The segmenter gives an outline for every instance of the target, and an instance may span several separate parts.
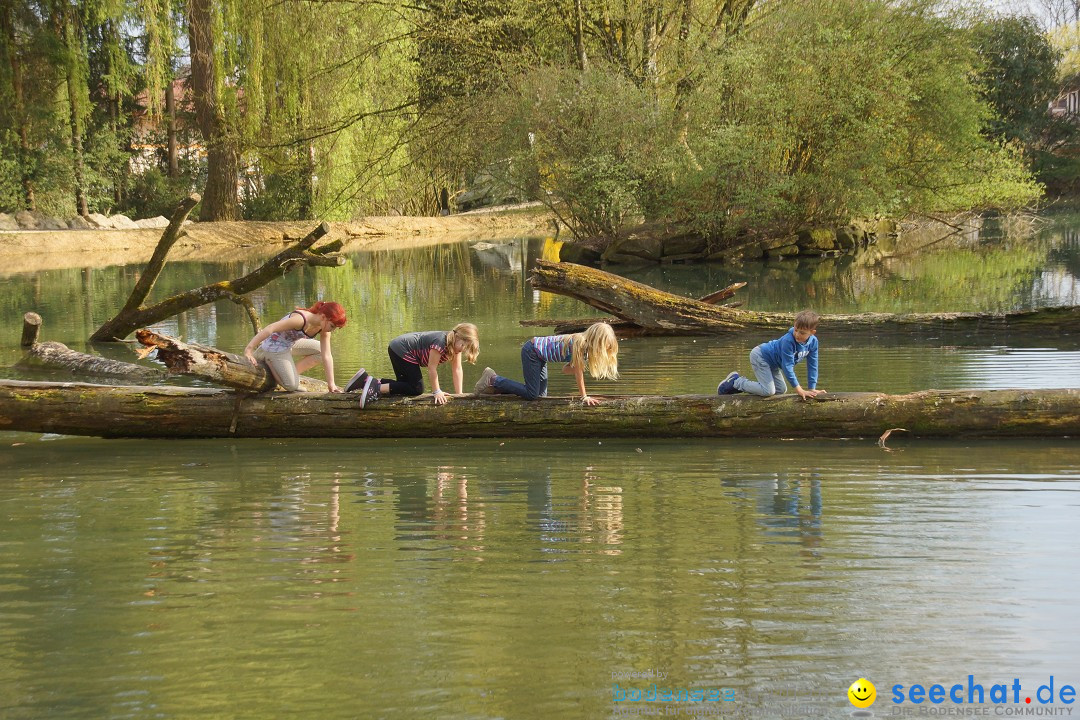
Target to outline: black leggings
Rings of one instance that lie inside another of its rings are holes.
[[[419,365],[411,363],[395,353],[391,348],[388,352],[397,380],[381,379],[380,384],[384,383],[389,385],[389,395],[417,396],[424,392],[422,369]]]

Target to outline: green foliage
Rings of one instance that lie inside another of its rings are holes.
[[[1054,47],[1032,18],[1019,16],[998,16],[976,23],[971,30],[972,42],[983,62],[977,77],[982,94],[995,113],[986,126],[987,134],[1030,146],[1038,141],[1051,121],[1046,105],[1058,94],[1057,67],[1063,54]]]
[[[504,172],[502,179],[526,193],[539,190],[541,197],[555,198],[571,216],[575,233],[615,236],[629,219],[639,220],[658,205],[657,196],[663,194],[667,183],[657,176],[664,164],[663,152],[674,142],[670,115],[659,112],[648,91],[630,82],[618,68],[594,63],[584,72],[549,65],[523,74],[513,89],[493,96],[491,102],[478,107],[472,118],[472,143],[462,149],[491,173]],[[496,138],[475,131],[481,128],[497,134]],[[482,116],[499,120],[483,124]],[[509,155],[510,163],[497,162]]]
[[[118,212],[134,219],[160,216],[169,217],[183,199],[195,190],[189,173],[182,173],[179,177],[171,178],[161,169],[154,167],[130,178],[124,206],[117,208]]]
[[[1018,150],[985,138],[981,131],[992,116],[970,79],[977,60],[956,20],[927,1],[827,0],[797,5],[760,17],[703,72],[695,91],[681,96],[674,88],[667,99],[620,76],[617,68],[594,66],[584,72],[546,67],[522,75],[513,88],[477,113],[511,120],[473,141],[512,158],[516,170],[536,173],[542,187],[569,213],[576,233],[615,236],[629,219],[685,222],[717,240],[753,233],[785,233],[809,224],[848,222],[851,217],[982,207],[1015,207],[1034,201],[1041,192],[1025,170]]]

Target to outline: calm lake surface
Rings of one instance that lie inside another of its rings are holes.
[[[365,441],[109,441],[8,432],[0,441],[0,718],[608,718],[649,711],[678,717],[851,717],[847,686],[862,676],[878,686],[874,716],[966,709],[968,676],[985,687],[988,717],[1027,710],[1080,711],[1074,704],[1039,704],[1038,686],[1080,686],[1077,552],[1080,548],[1080,452],[1076,441],[928,442],[893,435],[886,450],[869,441]],[[980,235],[949,239],[909,237],[883,243],[853,258],[723,266],[652,267],[629,276],[693,296],[745,279],[739,298],[751,309],[824,311],[991,311],[1080,303],[1080,218],[1057,218],[1032,237],[1007,237],[987,227]],[[480,327],[482,350],[476,367],[466,366],[466,390],[485,364],[517,377],[520,342],[543,329],[520,328],[521,319],[594,315],[577,301],[532,292],[525,275],[534,258],[552,252],[550,241],[525,240],[474,249],[474,243],[352,255],[346,268],[298,271],[252,297],[265,321],[319,298],[336,299],[350,310],[350,324],[333,338],[339,383],[361,365],[389,373],[385,346],[397,333],[473,321]],[[837,391],[978,387],[1080,387],[1080,336],[973,338],[850,336],[821,326],[821,386]],[[45,318],[43,337],[83,350],[85,338],[122,303],[140,268],[113,266],[7,273],[0,280],[0,364],[6,377],[62,379],[15,365],[22,312],[35,309]],[[759,336],[631,340],[621,343],[619,382],[589,382],[592,393],[709,393],[730,369],[748,369],[747,354]],[[238,307],[222,302],[161,326],[165,332],[239,351],[252,333]],[[171,265],[154,293],[159,296],[254,269],[256,260]],[[893,706],[893,686],[963,685],[964,703]],[[717,691],[729,702],[619,702],[655,684],[658,689]],[[989,704],[994,684],[1009,685],[1009,706]],[[552,394],[572,392],[572,378],[554,376]],[[94,348],[130,361],[130,348]],[[1019,704],[1012,702],[1012,680],[1022,683]]]

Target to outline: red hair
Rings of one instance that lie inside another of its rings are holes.
[[[312,313],[321,315],[331,322],[339,329],[344,327],[347,322],[346,314],[344,308],[339,304],[335,302],[325,302],[319,301],[310,307],[302,309]]]

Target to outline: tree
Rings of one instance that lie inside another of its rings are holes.
[[[1018,141],[1029,147],[1037,143],[1051,121],[1047,108],[1049,102],[1055,98],[1059,89],[1057,66],[1062,57],[1031,17],[997,16],[975,24],[971,32],[973,44],[982,61],[978,79],[982,95],[996,113],[986,126],[987,135]]]

